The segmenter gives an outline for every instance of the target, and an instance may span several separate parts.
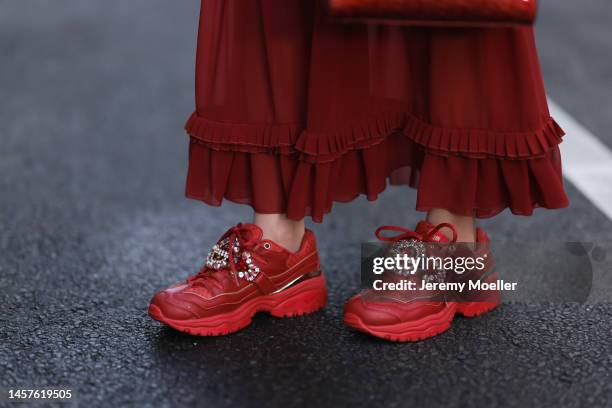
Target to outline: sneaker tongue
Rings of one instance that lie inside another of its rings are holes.
[[[418,233],[424,235],[428,234],[431,230],[435,228],[435,226],[427,221],[423,220],[418,223],[415,230]],[[449,238],[440,231],[437,231],[432,237],[431,241],[436,242],[450,242]]]
[[[246,223],[245,223],[240,226],[244,229],[243,230],[244,238],[250,240],[259,241],[261,240],[263,236],[263,232],[261,228],[254,224]]]

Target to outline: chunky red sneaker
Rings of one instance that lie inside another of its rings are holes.
[[[254,224],[239,224],[226,232],[209,253],[205,264],[199,273],[178,284],[157,293],[150,302],[149,315],[160,322],[186,333],[204,336],[216,336],[235,332],[249,325],[256,312],[264,310],[277,317],[290,317],[314,312],[325,306],[327,299],[327,293],[325,279],[320,269],[320,264],[314,232],[306,230],[300,249],[293,254],[271,240],[262,239],[262,230]]]
[[[383,290],[366,290],[348,300],[344,308],[344,322],[348,326],[371,335],[393,341],[417,341],[432,337],[449,329],[456,313],[461,313],[469,317],[478,315],[493,309],[499,302],[499,293],[496,298],[488,299],[489,302],[469,302],[454,298],[451,302],[447,300],[445,294],[438,290],[417,290],[411,291]],[[441,224],[435,227],[426,221],[420,221],[415,231],[399,227],[381,227],[375,233],[379,239],[409,246],[416,242],[433,243],[455,243],[457,235],[455,228],[449,224]],[[419,270],[411,279],[418,285],[424,279],[423,270]],[[453,237],[450,241],[440,230],[445,227],[449,228],[453,233]],[[488,238],[482,229],[477,230],[477,239],[488,242]],[[389,238],[381,235],[386,231],[394,231],[402,234]],[[387,275],[388,282],[398,279]],[[489,268],[481,273],[484,277]],[[477,278],[471,275],[471,279]]]

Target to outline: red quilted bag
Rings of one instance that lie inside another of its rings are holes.
[[[537,14],[537,0],[328,0],[331,15],[342,19],[390,22],[413,25],[456,25],[463,26],[533,24]]]

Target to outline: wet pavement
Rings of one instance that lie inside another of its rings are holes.
[[[612,306],[610,292],[596,289],[588,304],[512,302],[477,320],[456,319],[451,330],[431,340],[414,344],[385,343],[344,328],[341,321],[341,304],[359,288],[359,246],[380,224],[414,225],[421,215],[413,212],[415,193],[407,188],[389,189],[376,204],[361,200],[337,206],[324,225],[315,225],[329,282],[330,305],[315,315],[283,320],[259,314],[248,329],[223,338],[194,338],[163,327],[145,314],[151,293],[193,272],[218,235],[239,219],[248,219],[248,209],[232,204],[214,209],[183,198],[187,140],[181,129],[193,106],[193,68],[198,1],[173,3],[156,0],[63,1],[29,0],[25,2],[0,1],[0,345],[0,387],[72,387],[78,406],[412,406],[612,406]],[[538,30],[544,75],[551,96],[612,147],[610,53],[600,47],[612,41],[611,8],[604,0],[582,3],[545,0]],[[493,238],[523,241],[612,240],[612,223],[572,186],[567,186],[573,205],[565,211],[538,211],[531,219],[505,214],[483,223]]]

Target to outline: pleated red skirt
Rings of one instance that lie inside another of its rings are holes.
[[[320,0],[202,0],[196,71],[196,109],[186,126],[191,139],[186,195],[218,207],[224,199],[250,205],[258,213],[284,213],[296,220],[308,215],[319,223],[335,202],[347,202],[362,194],[374,201],[390,182],[418,187],[417,210],[444,208],[456,214],[490,217],[508,208],[515,214],[532,215],[534,207],[559,208],[569,205],[563,186],[559,145],[563,132],[549,114],[532,28],[527,27],[507,28],[434,28],[336,23],[329,19]]]

